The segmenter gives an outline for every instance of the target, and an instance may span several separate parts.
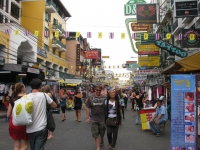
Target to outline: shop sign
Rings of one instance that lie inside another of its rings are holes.
[[[37,54],[45,58],[47,58],[47,54],[46,50],[42,49],[38,47],[37,50]]]
[[[155,42],[155,46],[156,45],[162,49],[165,50],[170,53],[174,55],[176,55],[182,58],[187,57],[188,53],[185,51],[177,47],[165,42],[161,40],[156,40]]]
[[[94,50],[90,50],[92,51],[86,51],[85,58],[88,59],[94,59],[98,58],[98,51]]]
[[[150,44],[148,45],[139,45],[138,48],[138,55],[158,55],[159,53],[159,47],[158,47],[154,44]]]
[[[157,22],[157,5],[155,4],[137,4],[136,7],[137,15],[136,13],[137,23],[143,24],[141,23],[146,24],[144,23],[152,24],[156,24]]]
[[[92,59],[92,65],[94,66],[101,65],[101,49],[92,49],[98,52],[98,57],[94,59]]]
[[[144,34],[145,33],[141,34],[141,44],[154,44],[155,40],[155,35],[153,34],[148,34],[148,39],[146,39],[148,40],[144,39]]]
[[[141,67],[158,67],[160,65],[159,56],[140,56],[142,57],[138,57],[138,66]]]
[[[65,83],[72,84],[81,84],[82,82],[82,80],[76,79],[65,79]]]
[[[198,15],[198,0],[189,0],[185,1],[181,0],[176,0],[175,3],[175,16],[178,18],[192,17],[191,16],[197,17]]]
[[[159,74],[159,70],[155,69],[148,69],[146,70],[134,70],[133,72],[134,74],[147,75],[152,75]]]
[[[143,81],[147,79],[147,75],[138,75],[134,76],[134,81]]]
[[[39,69],[35,69],[35,68],[28,67],[27,72],[31,73],[38,74],[40,73]]]
[[[131,23],[132,32],[133,31],[149,31],[150,29],[150,25],[148,24],[141,24],[135,23]]]
[[[78,69],[80,65],[81,67],[80,54],[80,44],[77,44],[76,49],[76,65]],[[79,71],[79,70],[80,69],[76,70]]]
[[[196,148],[198,144],[196,139],[198,139],[198,132],[196,132],[198,128],[198,116],[197,112],[198,106],[196,106],[197,102],[196,97],[196,77],[195,75],[183,74],[185,75],[178,74],[180,75],[171,75],[171,144],[170,149],[173,150],[175,149],[180,150],[197,150]]]
[[[0,65],[4,65],[5,63],[5,59],[4,58],[0,58]]]
[[[111,57],[109,56],[102,56],[102,58],[107,58],[107,59]]]
[[[142,3],[146,3],[146,1],[144,0],[129,0],[124,6],[124,14],[125,16],[132,15],[136,15],[136,11],[135,7],[137,7],[134,5]]]
[[[200,46],[200,29],[184,29],[182,30],[183,38],[181,42],[182,46],[182,48],[199,48]],[[193,37],[195,38],[191,38],[191,35],[195,35]]]

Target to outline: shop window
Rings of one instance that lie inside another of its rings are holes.
[[[49,51],[49,46],[46,44],[44,44],[44,49],[47,51]]]
[[[50,14],[47,12],[45,12],[45,21],[50,22]]]
[[[19,19],[20,15],[20,10],[21,10],[18,6],[13,3],[11,3],[11,14],[14,18]]]

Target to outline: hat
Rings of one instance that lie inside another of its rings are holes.
[[[158,98],[157,97],[156,102],[160,101],[158,102],[162,102],[162,100]]]

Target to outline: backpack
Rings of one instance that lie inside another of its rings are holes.
[[[14,106],[12,111],[13,123],[15,126],[28,125],[30,125],[32,123],[32,119],[33,107],[34,109],[33,104],[33,99],[28,97],[29,96],[25,95],[24,96],[14,102]]]

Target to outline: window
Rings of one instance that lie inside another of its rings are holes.
[[[45,21],[50,22],[50,14],[47,12],[45,12]]]
[[[0,0],[0,8],[3,8],[3,3],[4,5],[3,1],[5,0]]]
[[[44,37],[48,38],[49,36],[49,29],[45,27]]]
[[[59,52],[59,56],[61,59],[62,52]]]
[[[53,24],[57,25],[58,23],[58,19],[57,21],[54,17]]]
[[[11,14],[14,18],[19,19],[20,13],[20,8],[16,5],[13,3],[11,3]]]
[[[47,51],[49,51],[49,46],[46,44],[44,44],[44,49]]]

